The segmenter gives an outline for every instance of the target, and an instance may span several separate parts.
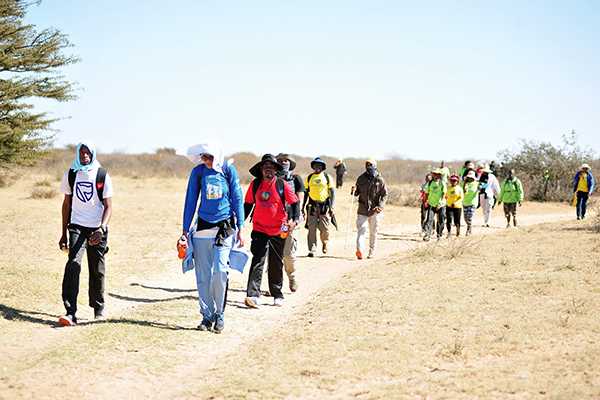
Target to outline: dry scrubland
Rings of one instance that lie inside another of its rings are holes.
[[[334,235],[331,254],[316,260],[299,259],[301,290],[291,296],[287,290],[285,308],[264,307],[256,313],[241,307],[245,277],[233,274],[224,335],[203,334],[193,329],[199,321],[192,276],[181,276],[173,247],[179,230],[185,179],[149,179],[116,177],[115,217],[111,225],[107,291],[109,319],[98,324],[88,320],[93,312],[86,306],[87,274],[84,267],[79,301],[81,326],[73,329],[54,329],[56,318],[61,313],[60,286],[65,258],[56,245],[60,231],[60,197],[32,196],[34,189],[59,190],[55,177],[45,175],[19,180],[12,187],[0,189],[0,228],[4,234],[0,250],[0,343],[4,355],[0,372],[0,399],[65,397],[56,387],[67,387],[73,396],[81,398],[450,398],[600,398],[600,378],[596,368],[600,361],[600,297],[598,220],[579,224],[572,220],[573,210],[563,205],[526,203],[520,210],[522,223],[548,222],[569,215],[569,221],[505,231],[497,209],[493,235],[423,245],[417,232],[418,210],[405,207],[389,207],[385,215],[378,260],[359,263],[351,259],[352,245],[343,246],[350,200],[348,194],[340,193],[338,212],[342,231]],[[301,254],[305,254],[305,230],[301,231]]]

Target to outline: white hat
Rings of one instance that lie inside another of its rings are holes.
[[[581,169],[589,169],[587,170],[591,169],[590,165],[586,163],[583,163],[580,168]]]

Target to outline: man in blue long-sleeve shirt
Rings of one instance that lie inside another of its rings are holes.
[[[245,219],[241,189],[237,172],[234,166],[224,161],[222,153],[218,147],[209,145],[199,145],[194,147],[200,162],[191,172],[188,183],[183,218],[183,234],[193,246],[197,287],[199,296],[200,311],[203,318],[197,329],[205,331],[212,329],[219,334],[224,328],[224,311],[229,254],[235,239],[243,246],[241,230]],[[186,237],[197,211],[198,217],[196,229],[192,229],[194,237]],[[196,209],[199,198],[201,203]]]

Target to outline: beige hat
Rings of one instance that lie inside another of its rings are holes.
[[[466,174],[465,179],[467,178],[471,178],[475,180],[476,178],[476,176],[475,171],[472,170],[470,171]]]
[[[443,174],[441,169],[440,168],[436,168],[431,171],[431,174],[441,175]]]
[[[377,162],[374,158],[370,158],[366,160],[365,163],[369,163],[374,166],[376,167],[377,166]]]
[[[586,163],[583,163],[580,168],[581,169],[589,169],[587,170],[591,169],[590,165]]]

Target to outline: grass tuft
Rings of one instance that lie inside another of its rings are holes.
[[[51,199],[57,196],[58,192],[55,189],[46,187],[35,187],[32,192],[31,194],[31,198],[34,199]]]

